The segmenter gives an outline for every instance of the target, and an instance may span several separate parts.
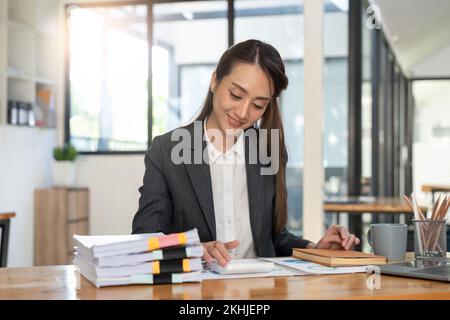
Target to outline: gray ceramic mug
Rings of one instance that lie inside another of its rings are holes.
[[[407,224],[392,224],[382,223],[380,224],[371,224],[367,235],[369,244],[373,249],[375,255],[385,256],[389,260],[405,260],[407,237]]]

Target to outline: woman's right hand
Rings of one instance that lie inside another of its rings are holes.
[[[239,240],[232,240],[234,241],[227,242],[211,241],[202,243],[204,249],[204,253],[202,258],[207,262],[211,262],[214,257],[223,268],[228,262],[231,259],[228,250],[236,248],[239,244]]]

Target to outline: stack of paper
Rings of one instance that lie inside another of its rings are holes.
[[[197,228],[187,232],[165,235],[161,233],[155,234],[147,234],[112,236],[84,236],[74,235],[75,247],[74,263],[79,269],[81,274],[97,287],[118,285],[137,284],[152,284],[194,282],[201,281],[201,277],[203,248],[200,243]]]

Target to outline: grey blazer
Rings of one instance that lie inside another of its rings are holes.
[[[208,163],[196,164],[175,164],[171,159],[172,148],[180,142],[171,140],[171,132],[153,138],[151,146],[145,154],[145,163],[146,169],[143,181],[143,186],[139,188],[140,195],[139,208],[133,219],[132,233],[144,233],[157,232],[170,233],[187,231],[196,227],[202,242],[212,241],[216,240],[216,227],[210,171]],[[249,164],[248,157],[248,139],[246,139],[246,162],[249,208],[251,228],[257,255],[261,257],[286,256],[291,255],[293,246],[304,248],[310,241],[299,238],[288,232],[286,228],[281,232],[277,233],[273,232],[272,221],[275,198],[275,175],[260,175],[261,164]],[[206,140],[200,144],[193,141],[194,133],[194,124],[183,127],[189,131],[192,138],[191,147],[187,151],[192,160],[195,149],[201,147],[203,151],[206,147]]]

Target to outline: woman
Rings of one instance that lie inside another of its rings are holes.
[[[281,256],[291,255],[293,247],[314,248],[350,249],[361,241],[341,226],[331,226],[317,244],[297,237],[287,231],[287,197],[285,173],[287,158],[281,117],[278,102],[278,98],[282,90],[286,89],[288,83],[283,62],[278,52],[271,45],[255,40],[249,40],[232,46],[223,54],[211,79],[210,89],[199,115],[193,123],[160,136],[155,137],[145,157],[146,171],[140,193],[139,208],[133,220],[133,233],[157,232],[172,233],[197,228],[205,251],[203,258],[208,262],[214,257],[223,267],[232,257],[243,258]],[[262,173],[269,165],[273,169],[273,174]]]

